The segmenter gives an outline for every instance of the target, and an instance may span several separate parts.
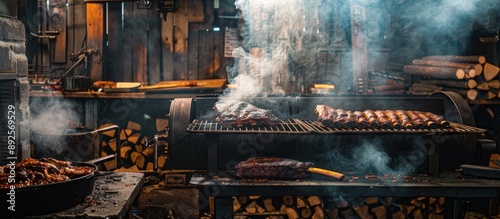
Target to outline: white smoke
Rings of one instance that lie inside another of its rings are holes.
[[[30,128],[32,132],[37,133],[49,134],[54,135],[61,134],[65,134],[70,128],[74,128],[79,125],[80,116],[76,110],[75,112],[75,105],[68,101],[63,100],[56,98],[49,98],[45,99],[35,99],[30,105],[32,111],[30,121]]]

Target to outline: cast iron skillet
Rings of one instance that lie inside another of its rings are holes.
[[[95,178],[98,168],[96,164],[102,162],[114,159],[115,155],[109,155],[109,156],[88,161],[84,163],[78,162],[72,162],[72,166],[87,166],[93,168],[93,171],[89,174],[62,182],[51,183],[49,184],[25,187],[15,189],[15,211],[12,211],[7,208],[11,203],[3,204],[0,210],[1,218],[18,218],[28,216],[48,214],[49,213],[70,208],[82,203],[87,196],[92,193]],[[1,201],[5,203],[10,200],[9,189],[0,189],[0,196],[3,197]]]

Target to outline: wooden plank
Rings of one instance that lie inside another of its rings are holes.
[[[122,15],[123,4],[120,2],[109,2],[108,5],[108,52],[107,50],[108,63],[106,72],[108,80],[119,81],[124,81],[123,74],[123,59],[125,51],[124,52],[123,32],[123,28],[122,24],[123,20]]]
[[[198,78],[201,79],[211,78],[213,74],[212,69],[214,58],[214,33],[216,32],[210,31],[206,31],[200,30],[199,32],[198,49],[197,47],[198,57],[199,57],[198,62],[199,62],[197,67],[199,68],[197,75]]]
[[[126,82],[127,81],[133,81],[133,67],[134,59],[133,50],[134,40],[133,35],[134,29],[134,16],[135,2],[124,2],[123,5],[123,26],[124,24],[123,31],[123,41],[122,50],[123,56],[121,61],[123,66],[122,71],[122,80]]]
[[[149,85],[155,84],[161,81],[160,71],[161,63],[161,32],[162,20],[159,15],[155,10],[148,10],[148,26],[149,24],[148,35],[147,53],[148,61],[148,79],[147,81]]]
[[[189,7],[189,22],[204,22],[204,12],[203,1],[201,0],[190,0],[188,1]]]
[[[194,79],[200,79],[199,74],[200,73],[199,58],[205,59],[205,57],[204,56],[200,54],[200,47],[203,47],[208,42],[200,42],[200,32],[208,32],[205,30],[200,30],[200,23],[191,23],[189,26],[189,43],[188,48],[189,46],[188,53],[189,58],[188,61],[188,70],[189,78]]]
[[[103,4],[93,4],[89,3],[86,8],[87,34],[87,44],[89,48],[97,48],[101,54],[104,43],[104,8]],[[101,56],[95,55],[90,56],[88,68],[90,75],[92,81],[102,80],[103,64],[101,59],[106,58]]]
[[[66,6],[67,0],[52,0],[49,6],[49,23],[48,31],[57,31],[55,40],[50,41],[53,47],[51,53],[51,62],[54,63],[64,64],[67,60],[67,8]]]
[[[174,42],[173,65],[174,71],[173,80],[184,80],[188,79],[188,66],[187,68],[188,60],[188,37],[189,31],[188,1],[179,1],[178,4],[179,8],[174,15]]]
[[[161,29],[161,39],[162,43],[161,50],[161,62],[160,77],[161,81],[168,80],[173,80],[173,70],[174,38],[173,34],[174,26],[174,13],[167,13],[162,22]]]
[[[77,8],[76,7],[81,5],[76,5],[75,0],[68,0],[68,4],[69,6],[67,10],[67,23],[68,27],[67,34],[67,40],[66,53],[69,54],[73,53],[75,44],[74,40],[76,35],[77,30],[76,23],[78,21],[76,16],[75,16],[77,12]]]
[[[147,63],[148,57],[147,58],[148,38],[148,31],[149,27],[148,18],[148,9],[135,8],[133,15],[134,22],[133,29],[133,81],[144,83],[148,81],[148,77],[147,73],[148,67]]]
[[[230,24],[233,19],[221,19],[220,22],[220,31],[214,33],[214,43],[213,60],[213,64],[211,70],[211,74],[206,76],[205,78],[200,78],[202,79],[217,78],[225,78],[228,76],[227,75],[224,68],[223,67],[225,63],[224,52],[225,46],[224,41],[225,43],[225,27],[230,27],[231,25]]]

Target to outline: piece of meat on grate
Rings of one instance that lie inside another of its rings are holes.
[[[265,125],[269,126],[277,124],[281,120],[270,110],[260,108],[247,102],[235,100],[225,100],[216,103],[214,109],[217,111],[218,115],[215,120],[225,126],[230,127],[255,126],[260,126]]]
[[[345,175],[341,173],[315,167],[312,162],[303,162],[287,158],[265,157],[253,157],[241,162],[235,167],[237,176],[242,178],[251,179],[296,179],[308,177],[310,173],[315,173],[339,180],[344,180]]]

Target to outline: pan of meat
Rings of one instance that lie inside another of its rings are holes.
[[[74,162],[59,160],[51,158],[28,158],[19,162],[0,167],[0,191],[4,201],[7,200],[8,204],[0,210],[0,215],[4,218],[16,218],[37,215],[41,215],[69,208],[77,205],[83,202],[88,195],[92,192],[97,169],[96,163],[102,162],[114,159],[114,155],[109,156],[85,162]]]

